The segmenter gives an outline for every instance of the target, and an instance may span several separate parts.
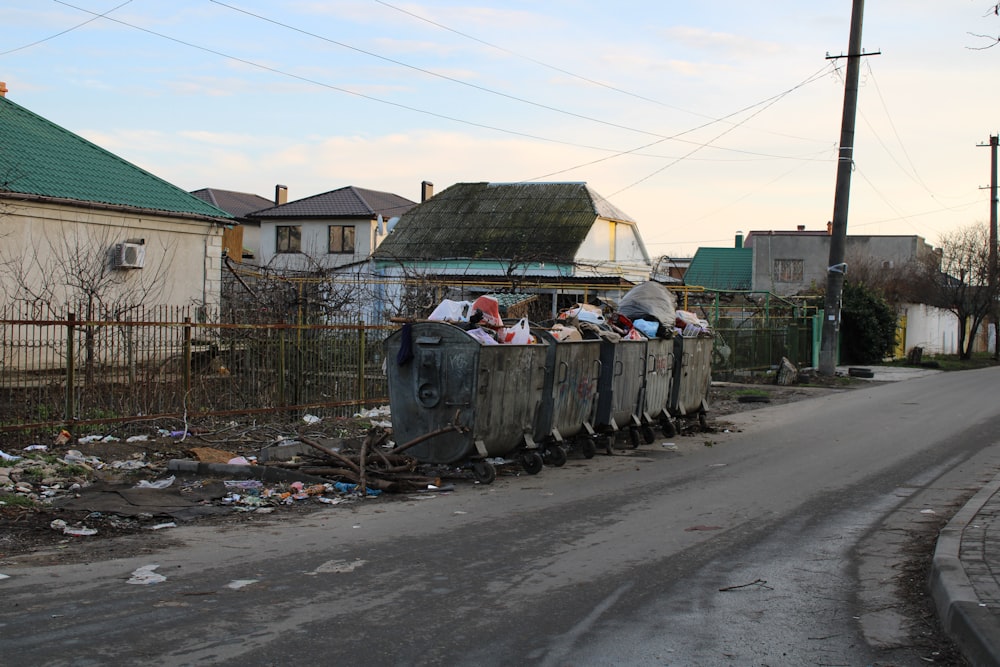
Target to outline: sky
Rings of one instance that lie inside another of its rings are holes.
[[[699,247],[731,247],[739,231],[823,229],[832,218],[847,63],[851,0],[616,0],[449,1],[363,0],[4,0],[0,5],[0,81],[6,81],[9,99],[188,191],[208,187],[273,196],[275,184],[288,185],[290,201],[348,186],[384,190],[419,202],[421,181],[431,181],[438,192],[457,182],[584,182],[636,221],[650,256],[688,257]],[[1000,89],[991,78],[1000,60],[1000,46],[989,48],[1000,29],[989,0],[885,0],[865,5],[860,80],[847,234],[919,235],[935,246],[952,229],[990,220],[991,137],[1000,131]]]

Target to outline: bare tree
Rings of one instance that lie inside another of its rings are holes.
[[[985,50],[993,47],[1000,43],[1000,37],[996,36],[969,32],[969,34],[974,37],[986,40],[985,45],[974,47],[966,47],[972,50]],[[1000,3],[994,3],[985,16],[992,16],[996,17],[1000,16]]]
[[[153,268],[126,270],[116,268],[112,255],[115,243],[126,230],[109,227],[100,232],[95,227],[81,228],[73,225],[60,233],[46,232],[32,238],[27,248],[11,245],[0,248],[0,280],[9,303],[26,305],[34,317],[46,317],[69,309],[84,321],[93,321],[103,318],[114,320],[124,319],[159,297],[166,286],[166,274],[174,253],[173,247],[162,247],[162,260]],[[93,370],[99,356],[98,327],[84,326],[82,351],[88,380],[92,378]]]
[[[996,280],[991,282],[989,225],[980,223],[959,228],[941,238],[940,255],[924,258],[909,287],[922,301],[954,313],[958,320],[958,336],[960,357],[965,360],[971,358],[974,341],[979,328],[994,308],[997,296]]]

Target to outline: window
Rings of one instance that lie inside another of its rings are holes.
[[[774,262],[774,281],[779,282],[794,283],[803,281],[803,260],[799,259],[776,259]]]
[[[276,253],[297,253],[301,252],[301,226],[279,226],[276,227]]]
[[[355,251],[355,227],[352,225],[331,225],[329,228],[329,248],[328,252],[332,254],[339,253],[346,253],[353,254]]]

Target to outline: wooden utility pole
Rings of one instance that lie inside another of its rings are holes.
[[[836,371],[843,285],[847,268],[844,262],[851,178],[853,167],[853,154],[860,66],[863,10],[864,0],[853,0],[853,6],[847,58],[847,66],[834,205],[828,266],[826,295],[819,364],[819,374],[832,377]]]
[[[991,169],[990,228],[989,269],[988,283],[990,293],[993,299],[993,305],[990,314],[994,329],[994,346],[993,357],[994,361],[1000,360],[1000,327],[998,323],[996,300],[996,288],[998,265],[997,229],[998,203],[997,179],[998,175],[997,157],[998,141],[998,135],[991,135],[989,145],[991,149]]]

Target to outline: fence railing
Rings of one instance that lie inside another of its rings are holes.
[[[64,424],[105,423],[143,418],[217,416],[311,411],[326,416],[341,416],[387,402],[389,393],[383,366],[383,341],[398,325],[365,323],[354,318],[320,324],[250,323],[216,322],[201,309],[167,308],[133,311],[126,316],[81,319],[76,313],[8,309],[0,312],[0,431]],[[812,318],[731,318],[712,323],[716,336],[712,360],[712,376],[723,379],[772,369],[784,356],[800,367],[811,365],[814,345]]]
[[[343,414],[387,401],[388,391],[382,367],[382,341],[394,327],[353,322],[309,325],[279,324],[244,325],[197,321],[187,309],[159,309],[116,320],[80,320],[73,312],[46,319],[13,316],[8,310],[0,320],[0,427],[3,431],[35,424],[105,422],[138,417],[201,416],[301,410],[325,410],[327,414]]]

